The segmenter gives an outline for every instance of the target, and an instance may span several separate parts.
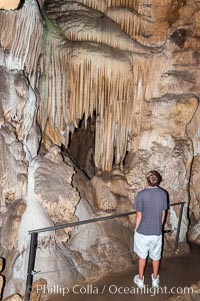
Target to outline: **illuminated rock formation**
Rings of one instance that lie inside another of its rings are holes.
[[[4,51],[0,56],[2,61],[2,65],[11,70],[15,69],[18,70],[24,70],[28,76],[32,84],[34,84],[36,80],[36,72],[39,56],[41,52],[43,31],[43,26],[44,26],[37,2],[33,0],[26,1],[21,9],[11,12],[5,10],[1,10],[0,13],[1,26],[0,29],[0,40],[1,46]]]
[[[16,294],[14,294],[2,300],[3,301],[23,301],[23,299],[20,295]]]
[[[29,248],[29,236],[28,231],[33,229],[47,227],[57,223],[63,223],[75,221],[77,219],[74,215],[75,207],[79,200],[78,192],[71,185],[71,179],[74,173],[73,168],[64,163],[58,148],[54,146],[49,151],[43,158],[39,157],[33,160],[29,166],[28,175],[28,187],[27,194],[25,199],[26,209],[22,217],[15,242],[18,245],[15,247],[8,245],[11,249],[18,248],[18,255],[12,267],[13,272],[13,276],[6,286],[6,292],[13,291],[21,292],[24,287]],[[51,270],[59,270],[65,267],[71,266],[71,261],[69,257],[63,255],[61,251],[57,248],[57,244],[65,244],[69,238],[68,236],[72,229],[66,229],[66,231],[59,231],[55,233],[51,231],[40,235],[35,269],[45,271],[47,268]],[[79,277],[76,269],[70,269],[64,273],[60,272],[55,273],[55,277],[64,285],[73,285]],[[50,286],[54,286],[54,279],[49,273],[46,277]],[[6,234],[6,228],[2,227],[2,232]],[[55,261],[51,259],[55,257]]]
[[[200,293],[199,290],[200,286],[200,282],[199,280],[196,284],[192,284],[189,288],[190,290],[187,295],[183,293],[175,297],[171,297],[169,300],[170,301],[198,301],[200,297]]]

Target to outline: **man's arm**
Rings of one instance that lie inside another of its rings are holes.
[[[135,227],[136,231],[140,223],[142,216],[142,212],[137,211],[136,214],[136,229]]]
[[[163,225],[165,218],[166,214],[166,210],[163,210],[162,213],[162,225]]]

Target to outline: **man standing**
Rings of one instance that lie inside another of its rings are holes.
[[[152,259],[153,273],[151,276],[152,282],[152,287],[159,287],[159,269],[162,247],[162,227],[165,219],[166,211],[168,206],[167,201],[167,193],[162,189],[158,186],[162,180],[161,176],[158,172],[153,170],[154,171],[149,171],[146,177],[147,183],[146,188],[138,193],[135,199],[134,206],[136,210],[136,226],[134,238],[134,249],[135,253],[139,256],[139,274],[134,277],[134,283],[140,288],[144,288],[144,271],[146,264],[146,259],[148,255]]]

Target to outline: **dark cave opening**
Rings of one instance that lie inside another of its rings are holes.
[[[70,133],[69,142],[67,151],[70,156],[71,157],[72,157],[78,167],[83,170],[86,175],[90,178],[92,178],[95,174],[94,151],[95,153],[95,131],[96,115],[94,112],[94,114],[91,118],[90,116],[86,122],[86,128],[85,125],[85,118],[81,119],[79,123],[79,127],[72,133]]]
[[[17,10],[20,10],[23,6],[25,2],[25,0],[21,0],[17,8]]]

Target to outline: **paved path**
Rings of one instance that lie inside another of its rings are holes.
[[[192,246],[192,253],[184,256],[174,256],[170,258],[163,258],[160,273],[161,281],[159,291],[157,292],[151,288],[151,282],[150,278],[151,272],[151,262],[149,261],[145,273],[145,278],[146,290],[140,291],[142,290],[137,289],[133,281],[133,276],[137,273],[137,269],[135,266],[124,271],[109,275],[98,281],[89,284],[85,286],[82,285],[74,287],[74,292],[70,291],[71,292],[64,297],[62,295],[56,296],[54,295],[49,297],[48,301],[105,301],[130,301],[131,299],[135,301],[146,301],[150,300],[155,301],[160,301],[170,299],[168,298],[175,295],[169,293],[171,289],[175,293],[178,288],[178,295],[185,287],[189,287],[191,284],[196,283],[200,280],[200,246]],[[166,289],[168,293],[164,293]]]

